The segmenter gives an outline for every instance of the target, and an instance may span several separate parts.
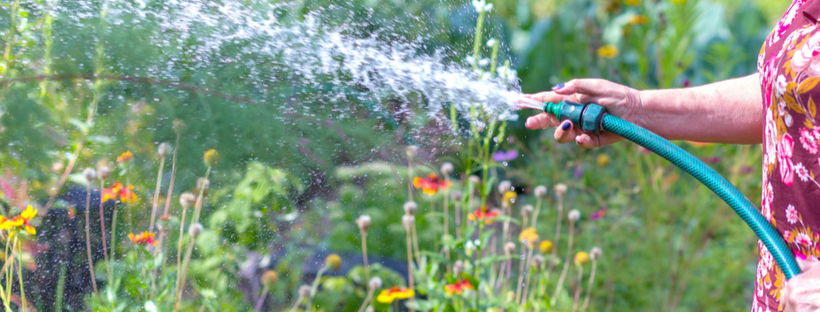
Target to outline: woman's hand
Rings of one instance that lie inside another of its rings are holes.
[[[577,79],[553,87],[553,91],[543,92],[526,96],[529,98],[541,102],[553,102],[557,103],[566,100],[584,104],[595,103],[605,107],[609,113],[642,126],[642,121],[638,116],[642,108],[640,91],[608,81],[600,79]],[[624,139],[616,135],[604,132],[598,135],[592,135],[584,133],[579,128],[575,128],[570,121],[559,122],[554,116],[544,113],[526,119],[526,127],[530,129],[540,129],[550,127],[557,127],[554,134],[556,140],[561,143],[566,143],[574,140],[581,148],[588,148],[599,147],[617,142]]]
[[[781,305],[785,305],[785,312],[799,312],[820,311],[820,261],[810,261],[798,259],[797,262],[803,272],[795,276],[787,282],[784,288],[781,292]]]

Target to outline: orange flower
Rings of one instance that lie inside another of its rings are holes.
[[[123,203],[129,203],[133,202],[137,200],[137,195],[133,192],[134,186],[129,184],[127,188],[121,182],[115,182],[110,188],[103,190],[102,195],[102,201],[105,202],[109,200],[118,200]]]
[[[102,193],[102,200],[103,202],[107,202],[109,200],[116,200],[117,197],[120,191],[123,187],[123,184],[119,182],[115,182],[111,187],[103,190]]]
[[[425,194],[430,195],[436,194],[438,190],[443,189],[445,190],[452,184],[440,178],[435,174],[429,174],[427,178],[415,177],[413,183],[414,187],[417,189],[421,188]]]
[[[135,187],[132,185],[127,185],[129,186],[121,189],[120,189],[119,193],[118,193],[120,201],[124,203],[129,203],[133,202],[137,200],[137,198],[136,194],[132,191]]]
[[[10,219],[6,219],[5,217],[0,217],[0,230],[5,230],[9,231],[10,235],[15,235],[17,231],[24,228],[26,232],[32,235],[36,235],[36,231],[34,227],[29,223],[37,214],[38,210],[29,205],[21,214]]]
[[[482,206],[469,215],[468,218],[473,221],[483,221],[487,224],[492,224],[494,218],[500,215],[500,210],[496,209],[492,209],[488,211],[487,206]]]
[[[130,151],[126,151],[119,156],[117,158],[117,162],[120,163],[124,163],[129,161],[132,160],[133,156],[133,155]]]
[[[158,241],[154,241],[155,233],[147,232],[148,231],[135,235],[132,233],[128,233],[128,237],[134,244],[143,245],[156,245]]]
[[[377,301],[383,303],[391,304],[394,300],[399,299],[399,300],[403,299],[407,299],[413,297],[416,293],[411,289],[400,287],[392,287],[382,291],[377,297]]]
[[[456,294],[461,295],[463,292],[463,290],[470,289],[474,289],[473,285],[469,284],[471,283],[465,279],[460,280],[462,281],[457,281],[457,282],[453,284],[449,284],[445,286],[445,289],[448,294]]]

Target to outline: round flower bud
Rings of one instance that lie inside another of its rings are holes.
[[[299,289],[298,294],[299,292],[299,297],[304,298],[306,298],[310,296],[311,291],[311,287],[307,285],[302,285]]]
[[[574,222],[580,219],[580,213],[577,209],[573,209],[568,213],[568,217],[571,222]]]
[[[325,261],[325,265],[327,266],[332,270],[336,271],[336,270],[340,269],[342,262],[342,260],[340,256],[336,254],[331,254],[326,257]]]
[[[596,246],[592,248],[592,249],[590,252],[590,258],[594,261],[600,259],[600,258],[602,255],[602,249]]]
[[[111,169],[107,166],[100,166],[97,170],[96,175],[97,173],[97,178],[101,180],[104,180],[110,177],[111,175]]]
[[[511,242],[509,242],[504,245],[504,251],[505,255],[509,256],[515,252],[516,248],[515,244]]]
[[[453,274],[457,279],[461,274],[463,271],[464,273],[464,266],[463,261],[459,260],[455,262],[452,269],[453,270]]]
[[[186,125],[184,121],[180,119],[177,119],[172,122],[172,127],[174,131],[179,132],[183,131],[186,127]]]
[[[543,264],[545,260],[543,256],[541,255],[535,255],[532,260],[535,267],[538,268]]]
[[[197,237],[201,234],[203,230],[203,226],[199,223],[193,223],[189,228],[189,234],[192,238],[196,238]]]
[[[552,251],[553,247],[553,243],[549,240],[544,240],[546,241],[541,242],[539,248],[540,253],[545,254],[549,253]]]
[[[457,190],[453,190],[452,192],[451,190],[451,199],[454,201],[461,201],[463,197],[463,193],[461,191]]]
[[[481,180],[478,176],[474,175],[471,175],[468,180],[469,180],[469,182],[474,184],[478,184],[482,181]]]
[[[205,188],[209,187],[209,180],[204,178],[199,178],[197,179],[196,188],[198,189],[202,189],[204,185]]]
[[[404,204],[404,210],[407,215],[413,215],[416,213],[417,209],[417,205],[416,203],[412,201],[409,201]]]
[[[590,258],[588,253],[583,251],[581,251],[576,254],[574,258],[574,263],[579,266],[581,266],[589,262]]]
[[[63,163],[61,162],[56,162],[52,164],[51,171],[57,173],[63,171],[63,170],[65,167]]]
[[[89,182],[91,182],[95,180],[96,176],[96,171],[92,168],[87,168],[83,171],[83,175],[85,179]]]
[[[402,219],[402,222],[406,229],[410,229],[415,222],[415,217],[412,215],[411,215],[407,214],[409,215],[404,215]]]
[[[196,201],[196,197],[194,194],[185,192],[187,193],[185,193],[181,194],[180,199],[180,203],[184,209],[187,209],[194,205],[195,201]]]
[[[523,205],[521,212],[523,216],[528,217],[532,216],[534,209],[532,205],[525,205],[524,207]]]
[[[159,155],[163,156],[161,157],[166,157],[170,155],[171,155],[173,149],[169,143],[165,142],[159,145],[158,150]]]
[[[539,185],[535,187],[534,191],[534,195],[537,197],[543,197],[547,194],[547,190],[546,186],[542,185]]]
[[[566,194],[567,190],[567,186],[565,184],[561,183],[554,185],[554,190],[556,194],[558,197],[562,197]]]
[[[411,145],[406,147],[406,153],[407,157],[411,158],[415,157],[417,153],[418,147],[413,145]]]
[[[508,191],[510,191],[512,186],[510,181],[506,180],[499,182],[498,189],[499,193],[503,193],[502,194]]]
[[[220,159],[219,153],[214,149],[210,149],[204,153],[204,157],[203,157],[205,164],[209,167],[214,167],[219,163]]]
[[[366,233],[369,228],[371,224],[371,220],[370,216],[366,215],[362,215],[354,221],[356,222],[356,223],[362,233]]]
[[[444,176],[448,176],[449,175],[453,172],[454,168],[453,164],[449,162],[447,162],[443,164],[441,168],[441,171]]]
[[[278,282],[279,278],[278,274],[273,270],[268,270],[262,275],[261,279],[262,285],[271,288]]]
[[[369,280],[368,285],[370,289],[377,289],[382,287],[382,280],[378,277],[374,277]]]

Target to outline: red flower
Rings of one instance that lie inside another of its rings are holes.
[[[134,244],[143,245],[156,245],[158,241],[154,241],[155,233],[145,232],[139,234],[135,235],[132,233],[128,233],[128,237]]]
[[[487,206],[483,206],[476,210],[468,216],[470,220],[475,221],[483,221],[487,224],[492,224],[494,218],[500,215],[500,210],[496,209],[492,209],[488,211]]]
[[[463,290],[470,289],[474,289],[473,285],[469,284],[471,283],[465,279],[460,280],[462,281],[457,281],[457,282],[453,284],[449,284],[445,286],[445,290],[446,290],[448,294],[457,294],[461,295],[463,291]]]
[[[102,201],[105,202],[109,200],[115,200],[119,199],[120,202],[127,203],[133,202],[137,200],[137,195],[133,192],[134,186],[130,185],[126,188],[121,182],[116,182],[109,188],[103,190],[102,195]]]
[[[423,192],[428,195],[432,195],[436,194],[438,190],[443,189],[445,190],[452,184],[440,178],[435,174],[429,174],[427,178],[415,177],[413,181],[413,184],[416,189],[423,189]]]

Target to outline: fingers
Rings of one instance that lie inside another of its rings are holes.
[[[554,134],[554,138],[560,143],[567,143],[573,141],[576,136],[580,134],[580,131],[576,132],[577,131],[574,126],[569,120],[564,120],[556,129]]]
[[[596,97],[599,96],[610,95],[622,86],[606,80],[600,79],[574,79],[562,85],[558,84],[553,90],[556,94],[561,95],[583,94],[583,95]]]
[[[578,146],[585,149],[596,148],[611,144],[621,141],[623,138],[614,134],[610,133],[602,133],[598,135],[592,135],[583,133],[575,137],[575,140]]]
[[[557,103],[563,101],[568,96],[563,95],[550,91],[546,91],[533,94],[529,94],[525,95],[525,97],[542,103],[549,102]]]
[[[527,128],[532,130],[545,128],[550,127],[559,126],[559,121],[553,116],[545,113],[541,113],[534,116],[529,117],[526,122],[525,125]]]

